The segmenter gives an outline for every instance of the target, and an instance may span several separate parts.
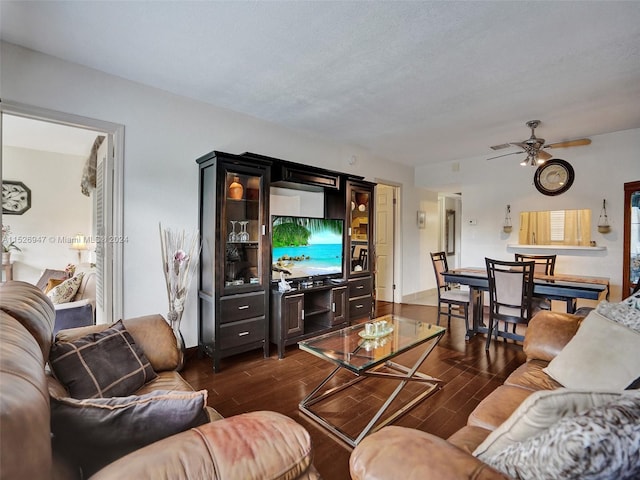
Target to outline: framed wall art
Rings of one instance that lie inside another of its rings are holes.
[[[31,208],[31,191],[23,182],[16,181],[2,180],[2,213],[8,215],[21,215]]]

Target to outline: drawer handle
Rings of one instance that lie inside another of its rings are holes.
[[[249,308],[249,305],[242,305],[244,306],[240,306],[239,305],[238,310],[244,310]]]
[[[364,305],[362,304],[358,304],[360,305],[356,305],[355,308],[358,309],[363,308]]]
[[[332,312],[334,312],[335,314],[336,309],[336,305],[334,301],[332,304]]]
[[[240,337],[248,335],[250,332],[248,331],[244,331],[246,332],[242,332],[238,333],[239,338]]]
[[[357,289],[363,289],[364,287],[364,285],[360,285],[355,288]]]

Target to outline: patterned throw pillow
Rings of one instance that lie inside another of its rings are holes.
[[[72,301],[78,290],[83,279],[84,273],[80,272],[75,276],[63,282],[49,290],[46,294],[54,304],[60,304]]]
[[[597,392],[585,390],[560,388],[552,390],[543,390],[535,392],[526,398],[510,416],[510,417],[489,434],[481,444],[473,451],[473,455],[484,461],[502,451],[509,445],[524,441],[541,434],[563,418],[575,415],[589,409],[607,404],[620,397],[630,393],[618,392]]]
[[[606,301],[601,301],[595,310],[602,315],[612,320],[636,331],[640,333],[640,307],[636,308],[626,301],[615,303],[610,303]]]
[[[640,310],[640,291],[623,300],[623,303],[625,303],[634,308],[638,310]]]
[[[121,320],[111,327],[98,333],[91,333],[72,342],[55,342],[51,349],[49,361],[54,374],[74,398],[94,398],[131,395],[143,385],[157,376],[143,352],[126,329]]]
[[[144,395],[98,399],[78,400],[71,398],[51,398],[51,422],[54,450],[74,464],[81,466],[84,478],[88,478],[93,472],[127,454],[154,442],[208,422],[208,417],[205,409],[207,401],[207,390],[196,392],[166,391],[158,390]]]
[[[636,479],[640,477],[640,395],[634,396],[623,396],[605,405],[592,408],[580,414],[563,418],[546,431],[523,442],[513,444],[485,461],[490,465],[515,479],[526,480],[555,480]]]

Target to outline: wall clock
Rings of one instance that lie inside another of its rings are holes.
[[[575,176],[573,167],[567,161],[560,159],[552,159],[547,161],[536,170],[534,178],[534,184],[538,191],[545,195],[552,196],[558,195],[564,193],[572,186]]]

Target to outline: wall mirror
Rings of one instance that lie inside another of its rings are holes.
[[[455,255],[455,210],[446,210],[445,229],[445,250],[447,255]]]
[[[591,210],[587,209],[580,210],[567,210],[520,212],[519,245],[557,245],[590,246],[591,240]]]

